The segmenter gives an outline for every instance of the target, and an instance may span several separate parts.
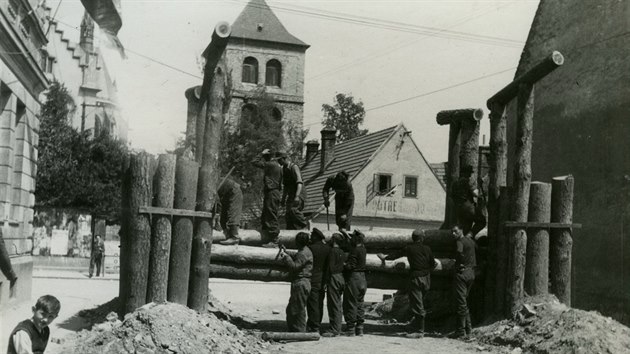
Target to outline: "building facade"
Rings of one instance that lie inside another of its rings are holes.
[[[321,149],[316,141],[308,141],[306,161],[302,168],[302,175],[307,189],[308,197],[304,212],[313,218],[313,226],[324,229],[328,228],[326,212],[323,206],[322,191],[326,178],[344,170],[350,175],[355,197],[352,227],[364,230],[439,228],[443,220],[446,194],[443,186],[404,126],[400,125],[345,141],[339,144],[335,143],[335,130],[322,130]],[[330,196],[329,221],[331,230],[337,229],[334,219],[334,197]]]
[[[72,29],[52,19],[47,22],[48,43],[42,50],[42,65],[50,81],[55,80],[64,84],[75,101],[76,109],[71,121],[73,127],[81,131],[88,131],[93,135],[106,132],[124,141],[127,141],[128,123],[123,117],[118,103],[116,86],[111,77],[96,39],[94,22],[86,12],[80,27],[79,43],[71,41],[66,31]],[[51,8],[45,7],[46,14],[50,16]]]
[[[13,302],[30,299],[31,293],[32,265],[32,228],[33,212],[39,124],[39,114],[41,103],[41,93],[48,87],[49,82],[40,64],[42,60],[41,48],[46,45],[44,11],[38,7],[39,0],[10,0],[0,2],[0,220],[4,242],[14,270],[19,278],[14,289],[10,289],[9,283],[3,274],[0,274],[0,309]]]
[[[517,77],[557,49],[566,57],[564,64],[535,85],[532,161],[532,180],[548,182],[555,176],[573,175],[575,179],[574,192],[573,221],[582,224],[582,228],[573,230],[572,306],[597,310],[626,324],[630,324],[630,246],[630,168],[630,44],[630,3],[626,1],[598,1],[542,0],[535,16],[517,71]],[[514,156],[515,124],[516,107],[512,107],[507,124],[511,158]]]

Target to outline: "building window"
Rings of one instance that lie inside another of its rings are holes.
[[[404,197],[413,197],[413,198],[417,197],[417,182],[418,178],[416,177],[405,176],[404,181],[405,182]]]
[[[281,63],[277,60],[273,59],[268,61],[266,65],[266,86],[272,86],[281,87],[281,70],[282,72]]]
[[[16,19],[18,15],[19,9],[19,4],[17,0],[9,0],[8,12],[13,19]]]
[[[379,195],[384,195],[389,193],[391,189],[392,185],[391,182],[392,176],[388,174],[376,174],[375,176],[375,180],[376,194]]]
[[[243,64],[242,75],[242,82],[247,83],[252,83],[256,84],[258,81],[258,62],[255,58],[251,57],[246,57]]]
[[[279,108],[275,107],[272,108],[271,114],[274,119],[274,120],[279,121],[282,119],[282,112]]]
[[[43,71],[47,73],[52,73],[53,71],[54,58],[50,57],[47,52],[47,51],[43,50],[41,53],[41,60],[40,64]]]

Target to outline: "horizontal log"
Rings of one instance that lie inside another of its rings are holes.
[[[487,106],[489,109],[493,109],[494,105],[504,105],[516,97],[520,84],[526,84],[533,85],[564,63],[564,57],[559,51],[553,51],[550,55],[535,66],[520,76],[487,100]]]
[[[439,125],[449,125],[453,123],[457,123],[464,120],[479,121],[483,118],[484,113],[482,109],[458,109],[456,110],[448,110],[437,112],[436,120]]]
[[[543,222],[505,222],[504,226],[507,228],[538,228],[561,229],[573,229],[573,228],[577,229],[582,227],[582,224],[578,223],[567,223],[547,222],[549,223]]]
[[[280,267],[280,269],[284,266],[284,262],[278,255],[278,249],[265,248],[239,245],[235,246],[213,245],[212,262],[226,263],[244,265],[267,265]],[[401,258],[396,260],[390,260],[383,262],[374,254],[366,254],[366,270],[388,273],[407,274],[409,271],[409,264],[405,258]],[[440,276],[451,275],[455,260],[446,258],[444,259],[439,259],[440,265],[440,269],[434,270],[433,275]],[[288,250],[287,253],[292,254],[297,252],[294,250]]]
[[[264,332],[261,339],[269,341],[271,340],[276,341],[318,341],[320,338],[320,334],[317,332]]]
[[[399,249],[413,242],[411,236],[412,230],[394,230],[392,231],[364,231],[366,248],[369,250],[376,250]],[[455,243],[449,230],[430,229],[425,231],[425,235],[424,244],[428,246],[434,251],[441,251],[454,252],[455,248]],[[260,232],[256,230],[239,230],[240,244],[250,246],[260,246],[264,243]],[[295,249],[295,235],[300,231],[290,230],[280,230],[279,242],[288,248]],[[213,242],[217,243],[222,240],[225,240],[225,235],[217,233],[213,238]],[[328,242],[334,232],[330,231],[322,231]]]
[[[162,215],[179,216],[190,217],[209,218],[213,217],[211,212],[196,211],[190,210],[156,207],[142,206],[138,208],[138,214],[153,214]]]

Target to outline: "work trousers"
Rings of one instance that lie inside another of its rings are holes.
[[[93,274],[94,269],[96,266],[96,277],[100,276],[103,256],[102,253],[93,253],[90,259],[89,274],[91,277]]]
[[[298,202],[293,201],[295,197],[288,196],[286,203],[286,215],[285,213],[286,221],[286,226],[287,230],[300,230],[306,228],[307,224],[306,219],[301,211],[304,209],[305,201],[304,199],[300,197]]]
[[[326,288],[324,284],[320,283],[311,283],[311,288],[307,302],[307,312],[308,316],[307,325],[307,331],[312,332],[319,332],[322,320],[323,314],[323,308],[325,293]]]
[[[467,298],[474,281],[475,276],[473,268],[468,267],[463,270],[456,273],[454,279],[454,295],[455,299],[456,311],[459,317],[464,317],[469,315],[469,311],[467,303]]]
[[[335,198],[335,217],[337,226],[341,229],[350,230],[351,226],[353,211],[354,198],[350,199],[347,198],[343,199],[339,199]],[[341,217],[345,214],[345,219]]]
[[[306,328],[306,304],[311,288],[310,279],[306,278],[300,278],[295,280],[291,284],[291,289],[289,302],[286,308],[286,320],[289,332],[305,332]]]
[[[424,296],[430,288],[430,274],[425,276],[411,276],[409,284],[409,291],[408,295],[409,299],[410,311],[413,316],[417,318],[419,317],[423,317],[427,314],[424,307],[423,300]]]
[[[227,238],[234,237],[238,237],[238,232],[241,220],[242,209],[243,201],[243,197],[241,193],[234,193],[230,198],[226,200],[222,200],[221,210],[220,217],[220,224]]]
[[[261,223],[263,232],[270,238],[275,239],[279,235],[278,212],[282,195],[280,189],[266,190],[264,194],[263,204],[263,208],[261,218]]]
[[[351,327],[355,326],[361,328],[363,327],[364,319],[364,311],[363,306],[364,298],[367,288],[367,284],[364,272],[351,272],[347,277],[344,290],[343,303],[344,317],[347,325]]]
[[[330,332],[338,334],[341,332],[342,328],[343,311],[342,300],[342,296],[344,291],[345,283],[344,277],[342,273],[338,273],[331,275],[327,285],[327,303],[330,328]]]
[[[461,227],[464,234],[471,233],[473,237],[487,225],[487,212],[485,208],[470,201],[466,201],[464,202],[459,202],[455,205],[456,209],[457,222]]]

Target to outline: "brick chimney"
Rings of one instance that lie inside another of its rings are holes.
[[[319,147],[319,142],[316,140],[311,140],[306,143],[306,151],[305,162],[310,162],[315,155],[317,154]]]
[[[321,132],[321,143],[322,141],[321,150],[321,160],[320,171],[324,171],[327,165],[333,160],[336,140],[336,129],[332,128],[324,128]]]

